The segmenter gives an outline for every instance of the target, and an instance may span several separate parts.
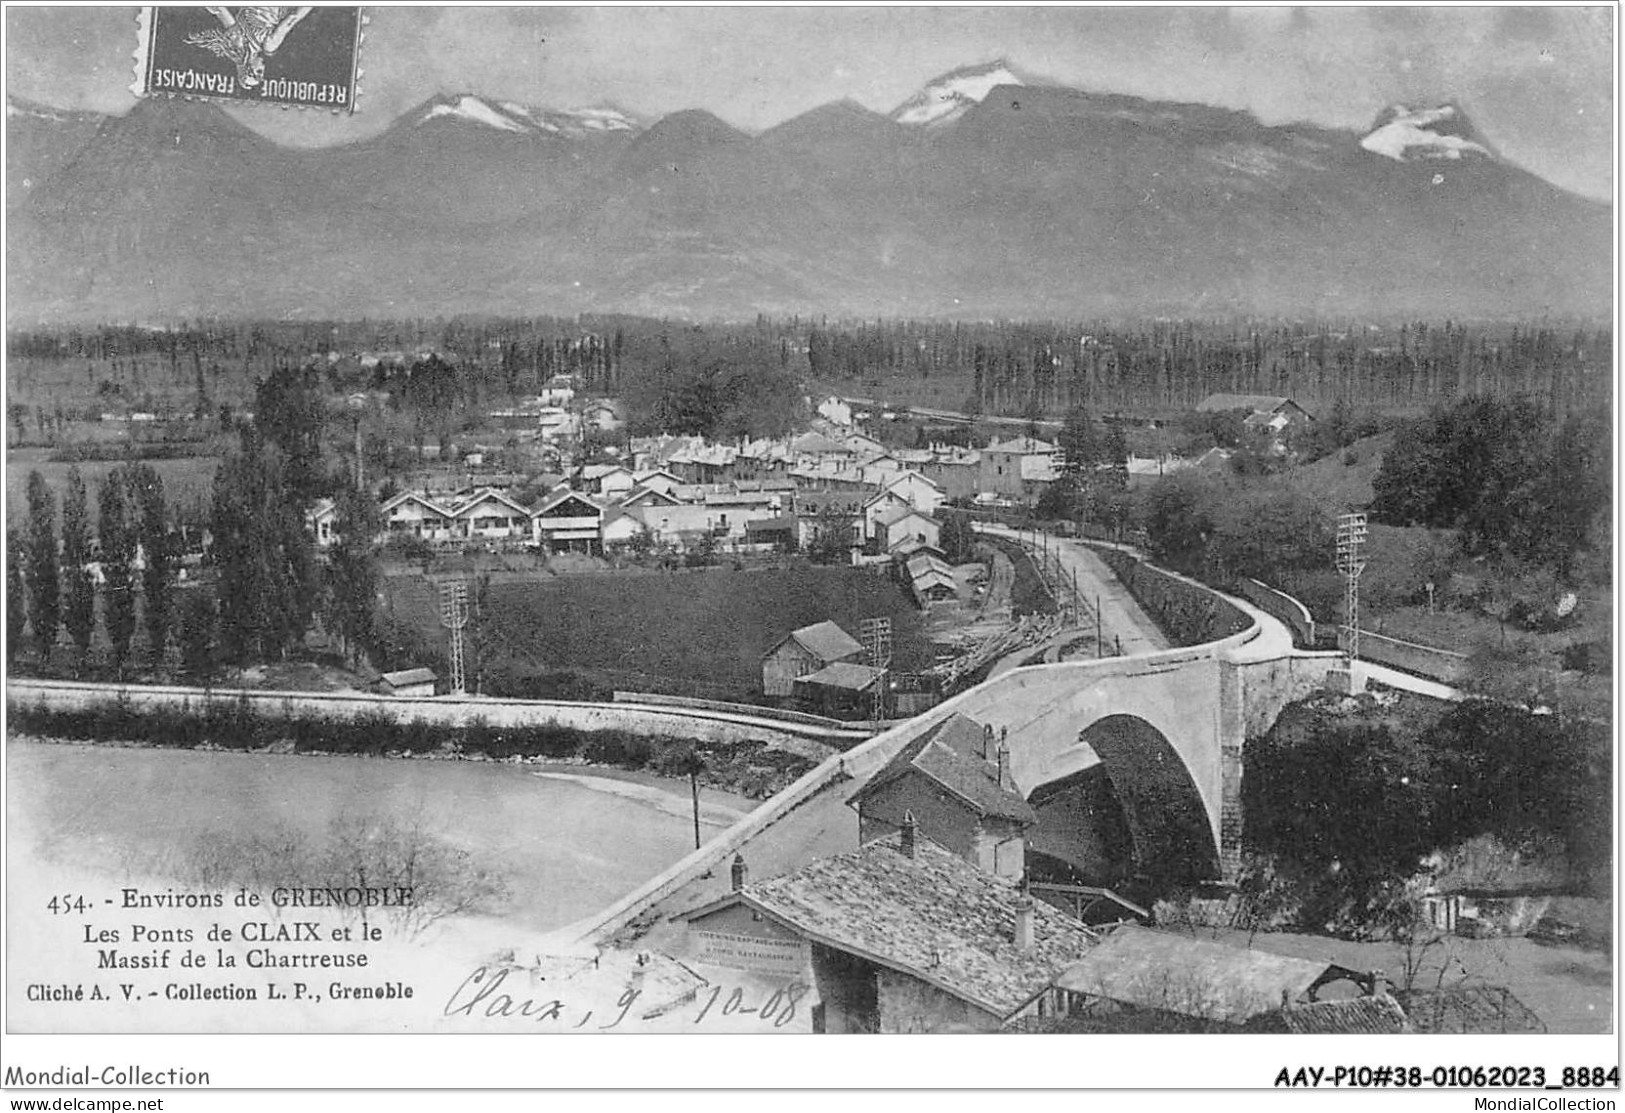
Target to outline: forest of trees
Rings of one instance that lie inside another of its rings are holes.
[[[726,437],[755,422],[772,429],[782,420],[772,409],[780,386],[806,383],[858,393],[867,389],[907,391],[910,382],[948,384],[959,408],[991,414],[1056,417],[1080,405],[1097,415],[1177,413],[1215,392],[1285,395],[1325,410],[1337,400],[1356,409],[1415,409],[1462,396],[1531,397],[1559,416],[1606,407],[1611,398],[1612,336],[1608,329],[1576,324],[1404,323],[1238,321],[839,321],[760,317],[751,322],[697,324],[618,316],[568,318],[204,323],[165,329],[110,327],[9,333],[8,352],[23,367],[42,361],[89,361],[87,380],[26,391],[10,416],[13,427],[52,428],[70,411],[93,413],[112,395],[153,405],[168,397],[174,413],[213,413],[224,398],[247,398],[253,383],[291,366],[322,365],[353,389],[369,387],[404,394],[430,357],[454,369],[454,384],[409,388],[427,410],[433,397],[465,408],[535,392],[555,374],[573,374],[589,393],[627,396],[641,425],[703,425]]]
[[[1548,410],[1526,399],[1502,400],[1477,395],[1437,410],[1405,427],[1388,450],[1374,482],[1373,518],[1394,525],[1420,525],[1457,530],[1463,552],[1476,556],[1506,556],[1554,568],[1560,577],[1568,578],[1583,551],[1600,543],[1593,528],[1610,503],[1612,464],[1612,433],[1606,412],[1575,413],[1559,421]]]
[[[1509,848],[1553,847],[1581,886],[1610,862],[1612,758],[1609,727],[1601,723],[1539,715],[1500,703],[1475,699],[1453,706],[1430,725],[1353,720],[1305,706],[1290,707],[1267,735],[1249,741],[1244,794],[1247,848],[1271,857],[1299,879],[1299,895],[1328,902],[1308,911],[1303,922],[1319,925],[1338,919],[1352,905],[1380,901],[1384,891],[1413,874],[1423,856],[1487,835]]]
[[[207,523],[213,539],[207,553],[208,582],[178,582],[182,540],[160,476],[145,462],[118,465],[97,487],[96,533],[91,535],[87,488],[77,468],[70,468],[61,505],[38,470],[28,478],[26,517],[8,536],[8,660],[36,671],[52,673],[64,651],[70,673],[101,672],[93,663],[92,646],[106,647],[105,671],[122,678],[133,664],[163,672],[174,662],[191,679],[207,681],[220,667],[283,659],[319,620],[353,663],[364,663],[380,646],[375,611],[380,575],[376,539],[381,528],[376,498],[355,488],[346,471],[330,472],[325,448],[326,418],[319,381],[305,370],[283,369],[258,385],[258,417],[236,427],[237,441],[216,472]],[[319,561],[305,519],[306,508],[321,497],[335,497],[337,538],[327,561]],[[138,624],[145,631],[146,659],[131,659]],[[24,663],[19,658],[31,632],[34,658]]]

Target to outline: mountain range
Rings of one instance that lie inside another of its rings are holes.
[[[1612,208],[1566,192],[1502,159],[1457,105],[1387,108],[1363,132],[1302,125],[1266,126],[1246,112],[1072,89],[1041,81],[1002,60],[945,73],[886,116],[848,100],[822,106],[752,136],[699,109],[647,120],[611,105],[559,111],[463,93],[432,97],[366,141],[305,150],[273,144],[209,102],[153,98],[116,117],[65,111],[11,99],[6,107],[9,323],[239,316],[347,317],[625,312],[695,318],[745,318],[759,312],[966,317],[1169,315],[1488,316],[1602,314],[1612,305]]]

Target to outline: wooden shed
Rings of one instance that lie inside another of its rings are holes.
[[[863,653],[862,645],[833,621],[824,621],[795,630],[773,645],[762,658],[763,693],[769,696],[787,697],[793,694],[795,680],[838,662],[856,662]]]

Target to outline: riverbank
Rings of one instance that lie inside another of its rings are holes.
[[[268,753],[325,754],[515,763],[560,762],[685,778],[698,757],[700,783],[755,799],[767,799],[825,757],[821,747],[744,738],[739,740],[658,735],[613,727],[594,729],[550,723],[498,723],[477,715],[466,722],[432,723],[416,718],[404,721],[378,711],[347,716],[302,712],[269,714],[243,700],[223,700],[199,706],[133,708],[118,700],[74,709],[10,700],[7,706],[7,726],[12,735],[86,743]]]

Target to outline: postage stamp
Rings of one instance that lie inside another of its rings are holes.
[[[150,7],[141,9],[139,43],[136,53],[136,80],[131,90],[140,96],[174,95],[240,102],[256,102],[354,112],[359,88],[359,55],[364,21],[359,7],[212,6],[204,7]]]

